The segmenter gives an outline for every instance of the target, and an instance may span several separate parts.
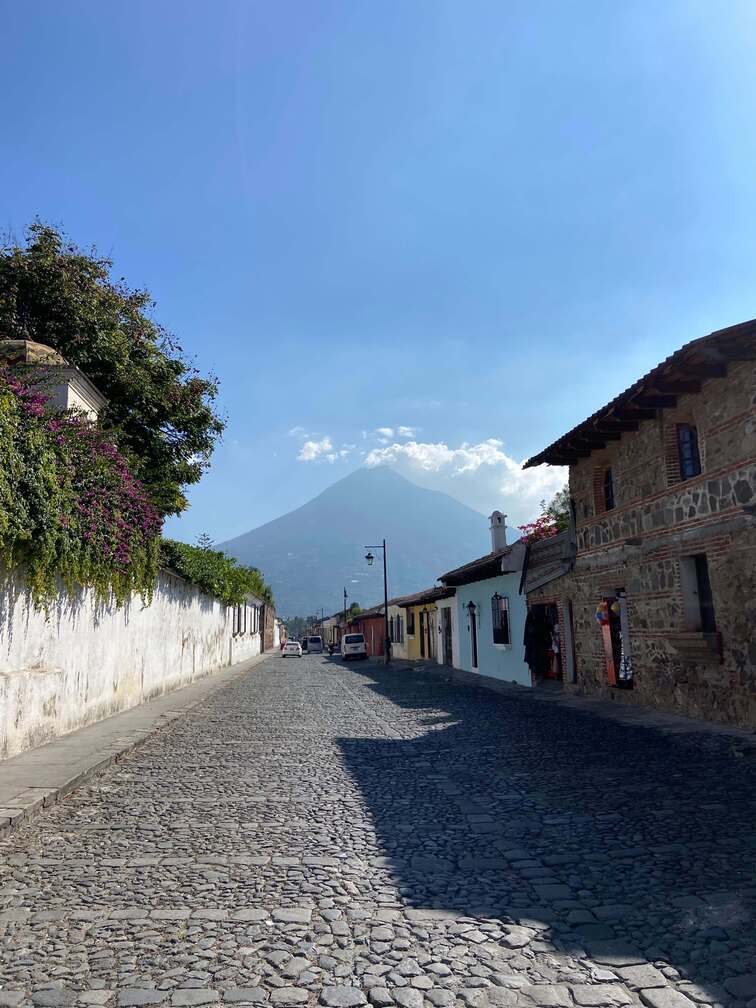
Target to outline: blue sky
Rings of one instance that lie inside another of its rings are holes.
[[[756,315],[756,75],[756,5],[750,2],[509,2],[425,0],[254,2],[2,2],[0,225],[20,235],[35,214],[114,257],[118,274],[153,291],[159,317],[204,368],[219,374],[229,429],[208,476],[191,494],[192,508],[168,530],[189,540],[204,530],[220,541],[297,506],[361,463],[389,461],[416,481],[451,493],[485,513],[498,506],[523,521],[561,480],[559,471],[519,471],[518,463],[593,411],[686,340]]]

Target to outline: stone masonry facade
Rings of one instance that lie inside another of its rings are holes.
[[[575,506],[577,553],[574,571],[528,594],[528,603],[556,602],[562,626],[572,606],[575,664],[573,689],[731,723],[756,726],[756,365],[753,360],[730,362],[725,375],[704,380],[697,391],[675,397],[674,408],[656,410],[656,416],[570,464],[570,492]],[[608,684],[604,642],[594,613],[602,598],[616,596],[622,590],[626,597],[634,678],[632,689],[618,690]],[[698,555],[707,559],[716,626],[716,648],[692,622],[684,594],[684,559]],[[697,428],[701,474],[682,480],[677,447],[677,424],[688,423]],[[605,508],[604,481],[608,469],[612,474],[614,507]]]

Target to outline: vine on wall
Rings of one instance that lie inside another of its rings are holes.
[[[135,591],[150,600],[157,574],[161,518],[140,481],[133,476],[124,457],[106,434],[84,417],[72,413],[48,411],[44,394],[21,383],[8,372],[0,372],[0,559],[10,568],[22,566],[35,606],[45,607],[57,596],[59,578],[70,592],[79,587],[94,589],[99,600],[114,599],[120,605]]]
[[[222,552],[207,547],[193,546],[173,540],[163,540],[161,547],[161,562],[229,606],[242,604],[249,593],[269,603],[273,604],[273,594],[257,568],[242,566]]]

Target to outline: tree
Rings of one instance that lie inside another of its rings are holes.
[[[0,338],[28,339],[49,345],[88,375],[109,400],[100,417],[101,426],[112,434],[161,515],[181,513],[188,504],[182,488],[199,481],[225,424],[213,408],[219,387],[214,376],[203,377],[185,357],[177,341],[149,316],[154,305],[148,291],[130,289],[122,278],[111,278],[112,261],[78,248],[55,229],[35,221],[22,244],[9,240],[0,247]]]
[[[540,502],[540,516],[532,522],[519,526],[524,541],[530,543],[550,537],[568,529],[570,521],[570,501],[569,488],[566,484],[561,490],[556,493],[547,505],[545,499]]]

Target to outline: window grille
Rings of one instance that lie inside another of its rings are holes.
[[[511,645],[510,621],[509,616],[509,599],[495,594],[492,598],[492,611],[493,643]]]

